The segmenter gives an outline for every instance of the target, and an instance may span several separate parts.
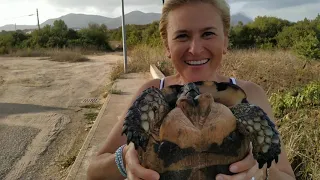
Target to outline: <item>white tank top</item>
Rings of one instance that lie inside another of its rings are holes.
[[[159,86],[160,90],[164,88],[165,78],[161,78],[160,81],[160,88]],[[230,82],[233,82],[231,83],[236,84],[236,79],[232,77],[231,79],[230,77]]]

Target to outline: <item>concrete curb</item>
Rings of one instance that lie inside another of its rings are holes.
[[[165,77],[165,75],[153,64],[151,64],[150,67],[150,72],[153,78],[156,79],[160,79]]]
[[[108,94],[107,98],[106,98],[104,103],[102,107],[99,112],[97,117],[85,140],[78,154],[76,159],[71,168],[65,180],[72,180],[76,179],[75,174],[76,176],[79,172],[81,166],[84,161],[83,161],[86,157],[87,150],[89,147],[91,142],[94,137],[96,130],[99,125],[104,113],[105,113],[107,107],[112,96],[112,94]],[[165,77],[165,75],[153,64],[151,64],[150,67],[150,72],[154,80],[155,79],[160,79]],[[117,84],[115,83],[113,86],[114,86]]]
[[[86,138],[77,156],[77,157],[70,170],[67,177],[66,176],[66,180],[71,180],[76,178],[74,177],[71,176],[77,174],[78,170],[79,170],[84,158],[85,158],[86,151],[84,151],[88,148],[91,141],[100,122],[101,118],[105,111],[111,97],[111,94],[108,94],[107,98],[106,98],[104,103],[98,114],[98,115],[95,121]]]

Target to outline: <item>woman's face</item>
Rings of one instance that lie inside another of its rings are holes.
[[[205,3],[190,3],[182,6],[170,12],[168,16],[167,39],[168,45],[167,54],[171,59],[176,69],[183,78],[185,80],[189,82],[208,80],[213,80],[216,71],[220,64],[222,59],[222,55],[226,52],[228,39],[224,32],[223,23],[218,10],[212,5]]]

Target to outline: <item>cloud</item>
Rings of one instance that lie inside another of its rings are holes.
[[[98,7],[102,9],[106,8],[113,7],[121,5],[121,0],[89,0],[91,1],[85,0],[67,0],[69,1],[63,0],[47,0],[47,2],[52,4],[55,5],[65,7],[77,7],[81,8],[84,7],[93,6]],[[158,2],[155,0],[149,1],[151,0],[124,0],[124,3],[127,5],[142,5],[149,4],[147,5],[154,4],[160,4],[163,2],[160,0],[158,0]]]
[[[36,23],[35,16],[28,17],[27,14],[35,13],[35,9],[39,7],[40,23],[41,23],[50,18],[56,18],[71,13],[95,14],[113,18],[121,16],[121,0],[32,0],[34,1],[26,0],[0,0],[6,6],[0,6],[0,25],[11,24],[17,23],[18,24],[32,24]],[[319,12],[320,0],[227,0],[231,7],[231,13],[234,14],[240,12],[254,18],[259,15],[269,15],[276,16],[293,21],[301,20],[305,18],[314,18]],[[124,0],[125,6],[125,13],[137,10],[144,12],[152,12],[161,13],[162,0]]]
[[[278,9],[285,8],[294,7],[302,5],[317,3],[319,3],[319,0],[228,0],[229,3],[241,2],[245,2],[246,4],[247,5],[243,7],[246,8],[254,8],[256,7],[270,10],[274,9]]]
[[[110,17],[116,17],[121,15],[121,0],[89,0],[91,1],[85,0],[45,0],[46,2],[47,3],[57,8],[62,8],[70,10],[73,12],[81,13],[82,12],[88,14],[97,14],[104,15]],[[146,12],[161,12],[162,0],[124,0],[125,8],[125,13],[130,12],[134,10],[138,10]]]
[[[301,20],[305,19],[303,18],[313,19],[316,17],[319,12],[320,2],[317,3],[305,4],[297,6],[274,9],[266,9],[263,7],[256,7],[244,8],[243,11],[247,15],[253,18],[259,15],[260,16],[265,16],[263,15],[269,16],[280,17],[280,18],[295,22]]]
[[[82,12],[92,14],[98,14],[103,15],[109,17],[116,17],[121,15],[121,0],[63,0],[43,0],[47,3],[57,8],[64,9],[65,12],[70,11],[80,13]],[[319,3],[320,0],[227,0],[231,6],[231,12],[233,13],[241,11],[247,14],[252,14],[252,12],[256,12],[254,16],[260,15],[257,9],[267,13],[272,12],[275,10],[293,8],[290,12],[295,10],[299,11],[300,6],[310,5],[314,4]],[[162,0],[124,0],[126,13],[135,10],[139,10],[145,12],[161,12]],[[310,16],[311,11],[308,15],[301,14],[299,15],[306,16]]]
[[[91,1],[85,0],[46,0],[47,2],[55,6],[62,7],[66,7],[80,9],[84,9],[88,7],[93,7],[101,11],[107,11],[115,8],[121,6],[121,0],[89,0]],[[124,0],[125,6],[143,6],[147,5],[150,6],[154,5],[158,5],[158,6],[162,4],[162,0],[151,0],[153,1],[147,0]]]

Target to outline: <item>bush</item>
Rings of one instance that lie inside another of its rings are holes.
[[[319,59],[320,61],[320,44],[319,40],[318,40],[315,32],[313,30],[311,33],[304,37],[300,37],[299,40],[295,41],[293,48],[294,52],[303,57],[305,57],[309,59]]]
[[[78,52],[71,51],[65,50],[67,51],[59,50],[58,51],[54,51],[50,52],[50,54],[51,60],[55,61],[64,62],[83,62],[88,61],[90,60],[86,57],[82,55]]]
[[[277,124],[284,143],[289,160],[297,178],[298,179],[319,179],[320,175],[319,171],[320,165],[320,131],[318,127],[320,123],[320,82],[313,82],[305,86],[292,91],[282,93],[272,94],[270,99],[275,115],[278,119]]]
[[[9,53],[8,49],[4,46],[0,46],[0,55],[8,54]]]
[[[270,102],[272,103],[274,113],[276,117],[282,117],[289,112],[298,110],[298,109],[311,107],[320,106],[320,82],[313,82],[309,84],[302,88],[296,88],[296,90],[280,94],[278,93],[273,93],[270,98]]]

